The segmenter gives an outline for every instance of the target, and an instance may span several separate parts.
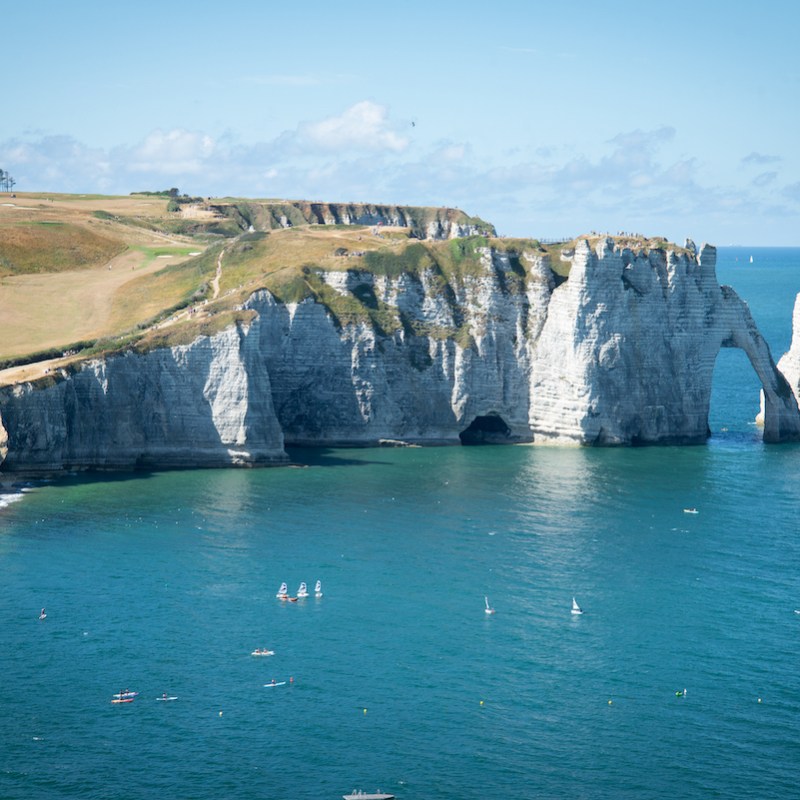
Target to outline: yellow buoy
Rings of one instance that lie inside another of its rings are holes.
[[[484,701],[482,700],[480,700],[480,705],[482,706],[484,705]]]
[[[608,701],[608,705],[612,705],[613,702],[610,698]]]
[[[363,710],[363,714],[366,715],[367,713],[367,708],[364,708]]]

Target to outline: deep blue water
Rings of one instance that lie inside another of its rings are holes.
[[[800,613],[800,446],[763,446],[751,421],[758,409],[758,384],[746,358],[736,351],[722,351],[717,367],[708,446],[604,450],[547,447],[297,451],[307,469],[181,472],[62,481],[38,487],[0,510],[0,798],[7,800],[189,798],[335,799],[354,788],[381,789],[409,798],[784,798],[800,796]],[[746,298],[777,359],[789,347],[793,295],[800,290],[800,250],[721,250],[718,276]],[[274,597],[279,585],[323,580],[324,598],[284,604]],[[112,694],[130,686],[141,693],[131,705],[111,705]],[[574,594],[586,611],[578,618],[568,611]],[[252,658],[254,647],[275,649],[272,658]],[[272,689],[262,684],[291,677],[294,683]],[[484,594],[498,613],[484,614]],[[179,699],[157,703],[162,691]]]

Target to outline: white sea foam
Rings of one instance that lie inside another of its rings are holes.
[[[21,492],[11,492],[9,493],[0,493],[0,510],[5,508],[12,503],[16,501],[21,500],[25,495]]]

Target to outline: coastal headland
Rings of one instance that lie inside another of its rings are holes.
[[[764,441],[800,440],[797,369],[788,355],[778,368],[747,307],[732,289],[717,283],[715,248],[639,236],[586,235],[560,242],[498,237],[492,224],[456,209],[354,203],[196,198],[158,192],[119,197],[19,194],[0,203],[0,311],[6,332],[0,345],[0,473],[50,473],[65,470],[245,466],[288,463],[285,446],[520,443],[599,445],[696,444],[706,441],[713,366],[722,346],[744,350],[764,389]]]

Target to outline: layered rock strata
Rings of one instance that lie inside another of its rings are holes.
[[[143,355],[131,353],[89,361],[72,374],[58,373],[41,384],[28,383],[0,389],[0,418],[7,434],[4,471],[52,472],[64,469],[106,469],[202,467],[280,463],[287,461],[281,432],[273,411],[270,384],[255,345],[245,329],[236,326],[213,337],[202,337],[190,345],[162,349]]]

